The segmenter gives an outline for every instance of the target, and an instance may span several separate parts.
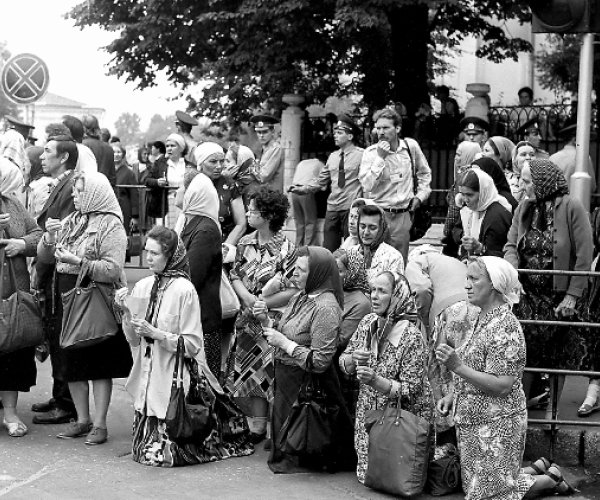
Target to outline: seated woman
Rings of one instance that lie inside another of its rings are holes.
[[[471,170],[465,175],[460,184],[460,193],[457,197],[457,205],[465,204],[460,213],[460,219],[453,229],[452,234],[454,242],[461,245],[460,255],[462,258],[474,255],[489,255],[502,256],[512,218],[511,213],[512,207],[505,198],[499,195],[492,178],[480,169],[476,168]]]
[[[374,205],[374,201],[364,198],[358,198],[352,202],[349,212],[348,219],[348,230],[349,236],[345,239],[339,249],[346,251],[350,249],[351,247],[359,244],[358,233],[358,228],[359,208],[365,205]]]
[[[338,344],[339,330],[343,301],[341,282],[334,258],[328,250],[320,247],[301,247],[294,271],[294,279],[301,292],[292,298],[285,310],[276,330],[267,326],[264,327],[264,335],[268,343],[275,348],[275,389],[272,422],[271,453],[268,462],[269,468],[276,473],[302,472],[305,468],[324,469],[330,472],[352,469],[356,463],[352,445],[352,422],[342,397],[336,372],[332,362]],[[313,456],[305,460],[286,454],[279,444],[280,431],[290,412],[306,373],[310,369],[307,363],[310,355],[312,362],[312,372],[317,374],[321,385],[330,403],[340,407],[332,438],[333,443],[329,451],[318,457]],[[256,304],[253,311],[265,326],[274,323],[267,318],[265,305]]]
[[[466,286],[469,302],[480,308],[477,324],[460,346],[455,349],[446,343],[441,343],[436,349],[436,358],[453,372],[454,384],[453,392],[438,401],[437,407],[442,415],[448,415],[453,405],[461,463],[463,489],[468,500],[497,498],[516,499],[543,493],[553,489],[557,493],[566,495],[574,490],[565,482],[559,467],[554,464],[548,466],[540,458],[539,476],[534,468],[520,469],[525,447],[527,424],[526,401],[521,382],[525,363],[525,342],[520,323],[511,311],[511,305],[519,300],[520,285],[516,271],[509,263],[498,257],[487,256],[474,259],[468,265]]]
[[[229,400],[227,405],[222,404],[223,392],[206,361],[198,295],[190,279],[189,265],[184,245],[173,230],[157,226],[148,233],[145,247],[148,267],[155,274],[137,282],[131,293],[137,305],[128,305],[128,288],[122,288],[116,292],[115,301],[124,310],[123,327],[134,356],[134,365],[126,384],[126,390],[131,394],[135,411],[132,450],[133,460],[146,465],[169,467],[202,463],[252,454],[253,450],[244,416]],[[165,418],[170,398],[171,384],[176,358],[178,338],[184,338],[185,351],[193,366],[191,374],[187,362],[184,366],[184,379],[189,387],[190,377],[194,376],[205,394],[205,400],[214,400],[210,413],[216,423],[208,437],[201,442],[177,443],[170,437],[165,425]]]
[[[371,279],[384,270],[390,270],[400,274],[404,274],[404,260],[400,252],[383,240],[388,237],[387,226],[383,210],[378,206],[374,204],[361,206],[359,210],[358,231],[359,245],[351,247],[347,252],[348,258],[347,268],[350,273],[357,273],[357,282],[359,286],[366,290]]]
[[[368,411],[384,407],[390,398],[399,400],[402,408],[427,419],[433,418],[433,402],[427,375],[427,349],[420,331],[405,315],[415,310],[408,281],[402,275],[384,270],[371,281],[371,300],[373,312],[364,318],[339,361],[340,367],[344,373],[357,376],[361,384],[356,414],[355,431],[355,448],[358,456],[357,475],[359,482],[364,483],[368,465],[369,436],[365,428],[365,418]]]

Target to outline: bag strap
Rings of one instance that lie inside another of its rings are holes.
[[[183,386],[183,371],[184,365],[185,347],[184,343],[183,336],[180,335],[178,339],[175,366],[173,374],[172,383],[172,389],[176,389]]]
[[[413,192],[416,196],[417,192],[417,182],[416,167],[411,150],[409,144],[406,140],[407,139],[403,139],[403,141],[406,146],[410,161],[411,165],[412,176],[413,188]]]

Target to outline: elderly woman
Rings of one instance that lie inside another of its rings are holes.
[[[6,299],[17,290],[30,291],[30,278],[26,258],[35,256],[42,232],[32,217],[18,200],[5,194],[5,181],[3,177],[0,181],[0,243],[1,247],[0,266],[4,267],[3,299]],[[35,347],[29,347],[8,353],[0,354],[0,397],[4,406],[3,425],[11,437],[21,437],[28,433],[28,429],[17,413],[18,392],[29,392],[30,388],[36,384]],[[15,284],[10,277],[9,271],[13,272],[16,279]]]
[[[524,198],[525,194],[522,188],[520,181],[521,172],[526,163],[531,161],[536,158],[537,148],[529,142],[525,141],[522,141],[517,143],[513,151],[511,162],[511,164],[506,166],[505,171],[505,175],[509,183],[511,191],[518,202],[519,202]]]
[[[521,183],[527,199],[522,202],[515,213],[505,249],[505,259],[517,269],[584,271],[591,270],[593,248],[592,231],[586,211],[579,200],[570,196],[567,183],[560,169],[549,160],[533,160],[521,171]],[[526,333],[528,352],[527,366],[541,368],[559,368],[575,370],[593,370],[598,368],[595,352],[598,336],[585,329],[573,327],[559,327],[543,325],[528,325]],[[545,320],[569,320],[574,317],[585,319],[585,292],[587,285],[587,276],[556,276],[528,274],[521,277],[525,293],[516,311],[518,317]],[[525,380],[525,392],[529,392],[530,377]],[[559,397],[564,381],[564,377],[559,377]],[[552,411],[548,407],[547,416]]]
[[[122,215],[116,196],[106,176],[100,173],[89,173],[76,179],[73,190],[75,211],[63,221],[46,225],[47,230],[38,246],[38,258],[45,263],[57,262],[53,290],[53,298],[56,310],[56,328],[60,331],[63,316],[61,295],[73,289],[83,265],[92,280],[114,287],[124,282],[123,271],[126,247],[126,236],[122,221]],[[71,350],[62,350],[65,379],[68,383],[77,413],[77,421],[73,422],[56,437],[68,439],[86,436],[85,444],[94,445],[105,443],[108,435],[106,421],[112,390],[112,379],[126,377],[132,365],[131,354],[123,334],[120,330],[116,335],[95,345]],[[95,406],[94,420],[90,422],[89,395],[89,381],[92,381]]]
[[[200,303],[204,344],[208,365],[215,376],[219,376],[221,368],[221,322],[222,312],[220,300],[220,292],[222,257],[221,246],[221,231],[218,222],[218,198],[217,193],[210,179],[205,175],[194,170],[188,178],[194,176],[184,194],[182,208],[185,220],[181,235],[190,263],[190,270],[191,280],[199,297]]]
[[[123,328],[134,354],[134,365],[125,387],[133,398],[135,413],[132,452],[134,461],[147,465],[168,467],[202,463],[251,454],[254,450],[248,439],[248,429],[243,416],[235,406],[219,404],[223,392],[206,361],[202,331],[201,308],[195,288],[190,279],[188,260],[183,243],[174,231],[157,225],[148,233],[146,244],[147,264],[153,275],[138,281],[130,294],[133,299],[127,298],[128,288],[122,288],[116,294],[115,300],[124,311]],[[165,423],[179,337],[184,339],[185,351],[189,361],[184,366],[184,379],[189,385],[191,377],[202,388],[204,401],[214,400],[209,412],[216,423],[207,438],[197,442],[176,443],[169,434]],[[202,384],[202,377],[209,383]]]
[[[235,261],[230,275],[233,287],[240,300],[242,308],[236,319],[236,344],[233,351],[234,363],[230,389],[247,414],[254,440],[258,442],[265,437],[269,402],[273,398],[272,386],[274,374],[273,350],[264,337],[261,324],[252,311],[258,300],[269,309],[269,316],[274,317],[279,315],[277,308],[285,307],[290,299],[297,291],[291,282],[296,258],[295,245],[283,235],[282,228],[289,210],[289,201],[283,193],[265,186],[252,194],[247,215],[248,225],[256,230],[241,238],[238,244]]]
[[[358,274],[359,286],[366,290],[368,289],[370,280],[382,271],[389,270],[402,274],[404,273],[404,260],[400,252],[384,241],[387,236],[387,225],[383,210],[375,204],[365,205],[359,208],[358,233],[359,245],[353,246],[347,251],[348,259],[347,267],[349,272]]]
[[[355,457],[352,448],[352,422],[342,397],[336,372],[332,362],[337,348],[343,303],[343,294],[341,282],[334,258],[328,250],[320,247],[302,247],[298,253],[294,274],[294,279],[300,291],[288,304],[275,330],[269,326],[274,323],[266,316],[263,303],[254,304],[254,312],[264,325],[264,334],[268,344],[275,348],[275,390],[272,423],[271,453],[268,462],[269,468],[276,473],[301,472],[302,468],[325,469],[330,472],[351,469],[355,464]],[[318,379],[329,403],[339,406],[339,414],[333,428],[332,445],[329,451],[318,457],[313,456],[306,460],[286,454],[279,444],[280,431],[291,410],[307,371],[311,371]]]
[[[492,255],[501,256],[511,222],[511,205],[504,197],[500,196],[492,178],[480,169],[476,168],[467,172],[460,184],[460,193],[457,197],[457,205],[465,204],[460,213],[460,219],[453,228],[452,235],[455,243],[461,246],[461,257],[476,255]]]
[[[165,176],[167,184],[170,188],[180,188],[183,184],[184,176],[187,168],[195,168],[195,166],[184,159],[187,152],[187,146],[184,137],[177,133],[173,133],[168,136],[165,143],[167,166]],[[175,227],[180,211],[175,202],[176,196],[176,189],[171,189],[168,195],[168,212],[165,218],[165,225],[171,228]]]
[[[447,343],[441,343],[436,350],[436,358],[453,372],[454,391],[437,402],[437,409],[446,416],[453,406],[461,462],[462,482],[467,500],[492,499],[520,499],[527,495],[541,494],[552,490],[562,495],[573,491],[563,478],[560,469],[555,464],[540,470],[541,475],[533,476],[537,472],[532,468],[520,469],[525,446],[527,423],[526,401],[521,382],[525,363],[525,342],[520,324],[511,311],[511,305],[519,300],[520,286],[516,269],[499,257],[485,256],[471,260],[468,266],[466,287],[469,303],[480,308],[475,328],[469,332],[463,343],[455,349]]]
[[[373,312],[364,318],[339,361],[342,371],[348,374],[357,376],[360,384],[355,426],[355,448],[358,456],[357,475],[359,482],[364,483],[368,465],[369,436],[365,426],[365,418],[368,411],[384,407],[390,399],[397,400],[403,409],[427,419],[433,418],[433,402],[427,375],[427,348],[419,330],[406,315],[414,311],[414,304],[408,282],[404,277],[394,272],[384,271],[372,279],[370,292]]]

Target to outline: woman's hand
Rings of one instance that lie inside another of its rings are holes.
[[[267,327],[263,327],[263,334],[268,344],[275,347],[283,348],[288,342],[288,340],[286,336],[273,328]]]
[[[137,335],[141,337],[151,338],[160,342],[166,338],[166,334],[150,324],[144,319],[131,319],[131,324],[133,328]]]
[[[0,213],[0,230],[4,230],[8,228],[9,228],[10,222],[10,214],[6,213]]]
[[[52,239],[56,234],[56,233],[62,229],[62,225],[60,219],[48,218],[45,225],[46,233],[47,231]]]
[[[375,371],[371,368],[367,366],[362,365],[358,365],[356,370],[356,374],[359,381],[360,382],[367,385],[371,385],[374,383],[376,375],[375,376]]]
[[[456,353],[454,349],[447,344],[443,343],[436,348],[435,354],[436,359],[445,365],[450,371],[455,372],[462,364],[461,360]]]
[[[368,365],[370,358],[371,352],[366,350],[354,350],[352,353],[352,360],[357,367],[363,365]]]
[[[463,236],[461,240],[462,247],[469,253],[472,254],[477,253],[481,246],[481,243],[476,238],[468,236]]]
[[[55,257],[57,261],[69,264],[76,265],[81,265],[82,259],[71,252],[61,247],[57,247],[55,251]]]
[[[570,317],[576,315],[577,311],[576,310],[576,306],[577,298],[567,293],[561,302],[554,311],[556,316],[559,318],[562,317]]]
[[[266,302],[263,300],[256,300],[252,308],[252,314],[260,321],[263,326],[266,326],[268,322],[268,308]]]
[[[447,416],[452,408],[453,402],[453,394],[449,394],[439,400],[436,405],[437,411],[443,416]]]
[[[253,309],[255,303],[258,299],[256,296],[248,292],[249,293],[246,293],[241,297],[244,307],[251,309]]]
[[[114,299],[116,304],[123,309],[127,308],[125,301],[126,298],[129,293],[129,289],[127,287],[123,287],[115,291]]]
[[[5,245],[5,255],[10,258],[15,256],[24,252],[26,247],[25,241],[21,239],[0,239],[0,245]]]

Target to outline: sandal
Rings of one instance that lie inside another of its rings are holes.
[[[28,432],[28,428],[22,421],[16,422],[8,422],[3,418],[3,426],[7,429],[9,436],[14,437],[21,437],[25,436]]]
[[[568,496],[580,492],[576,488],[572,487],[564,478],[560,469],[558,465],[553,463],[548,469],[545,474],[553,480],[556,484],[554,488],[554,493],[560,496]],[[553,469],[557,472],[553,472],[549,469]]]
[[[537,460],[529,465],[529,467],[535,471],[537,476],[538,475],[545,475],[551,465],[550,461],[544,457],[542,457]]]
[[[577,411],[578,418],[579,417],[587,417],[591,415],[593,413],[600,410],[600,405],[596,400],[595,404],[589,404],[584,402]]]

